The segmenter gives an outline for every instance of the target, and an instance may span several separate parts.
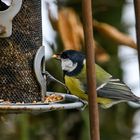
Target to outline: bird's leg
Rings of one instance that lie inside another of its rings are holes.
[[[66,90],[68,94],[69,92],[69,91],[67,87],[66,88],[65,84],[55,78],[47,71],[43,72],[44,75],[46,75],[47,83],[47,85],[51,82],[53,81],[58,83],[61,84]]]

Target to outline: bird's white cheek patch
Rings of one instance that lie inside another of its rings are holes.
[[[74,70],[77,66],[77,63],[73,63],[70,59],[63,59],[61,60],[61,64],[62,70],[64,70],[70,72]]]

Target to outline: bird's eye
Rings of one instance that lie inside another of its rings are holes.
[[[67,55],[64,51],[61,55],[61,58],[65,59],[69,57]]]

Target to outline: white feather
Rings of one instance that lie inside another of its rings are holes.
[[[73,63],[70,59],[61,59],[61,64],[62,70],[69,71],[67,72],[72,72],[77,66],[78,64],[77,63]]]

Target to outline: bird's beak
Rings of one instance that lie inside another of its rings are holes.
[[[55,54],[51,57],[56,59],[59,60],[60,60],[60,54]]]

